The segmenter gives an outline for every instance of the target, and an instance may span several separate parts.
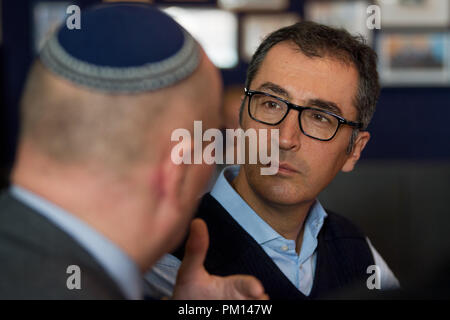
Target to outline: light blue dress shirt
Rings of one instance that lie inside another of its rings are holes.
[[[229,166],[222,171],[210,193],[227,211],[239,225],[249,233],[298,290],[309,296],[313,285],[317,255],[318,235],[327,216],[326,212],[317,199],[311,208],[305,221],[303,239],[299,255],[295,250],[296,246],[295,240],[289,240],[280,235],[255,212],[234,189],[230,183],[239,173],[240,166]],[[150,285],[152,294],[157,297],[170,296],[172,292],[180,262],[177,258],[171,255],[166,255],[158,262],[150,272],[146,274],[146,278]],[[391,289],[400,287],[398,281],[382,258],[367,239],[373,255],[376,265],[380,267],[381,273],[380,280],[382,289]]]
[[[45,199],[19,186],[15,185],[10,188],[10,193],[17,199],[24,203],[49,220],[72,237],[78,244],[91,254],[94,259],[102,266],[105,271],[116,283],[127,299],[143,299],[143,284],[142,275],[137,266],[126,253],[108,239],[95,230],[87,224],[68,212]],[[81,277],[83,271],[81,269]]]

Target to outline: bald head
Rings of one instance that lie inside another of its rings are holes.
[[[17,157],[11,178],[12,182],[36,193],[86,222],[120,247],[144,270],[170,249],[181,236],[195,208],[197,199],[208,181],[212,169],[210,165],[176,165],[171,158],[172,147],[178,143],[171,141],[172,132],[180,127],[193,131],[194,120],[203,120],[203,128],[217,127],[221,97],[221,82],[218,71],[190,35],[169,17],[154,8],[140,4],[124,4],[120,3],[82,11],[83,28],[74,32],[62,29],[48,41],[39,58],[33,65],[28,76],[21,102],[21,131]]]
[[[149,161],[159,154],[164,153],[170,139],[170,133],[174,128],[191,127],[194,119],[203,119],[210,122],[213,127],[218,113],[218,107],[221,96],[221,82],[218,72],[202,51],[201,61],[196,71],[186,79],[172,86],[154,91],[134,94],[116,94],[99,92],[73,83],[56,75],[44,67],[39,60],[34,63],[28,77],[21,103],[21,142],[29,141],[40,151],[54,160],[63,163],[82,163],[95,161],[116,170],[140,161]]]
[[[215,106],[220,98],[220,81],[216,70],[193,37],[170,17],[152,6],[134,3],[100,4],[82,12],[83,29],[74,31],[62,26],[50,37],[30,71],[21,103],[22,115],[21,142],[31,142],[35,152],[39,152],[60,163],[97,163],[104,167],[112,167],[115,171],[140,161],[148,161],[165,154],[164,147],[170,147],[170,133],[173,129],[192,125],[192,121],[216,114]],[[113,21],[121,21],[120,25]]]

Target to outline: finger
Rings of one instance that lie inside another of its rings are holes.
[[[235,289],[238,293],[246,298],[251,299],[263,299],[267,296],[264,291],[264,287],[259,280],[252,276],[247,276],[240,275],[236,276],[233,276],[233,284]]]
[[[189,281],[199,273],[197,272],[206,272],[203,265],[205,260],[209,244],[209,237],[207,227],[205,222],[201,219],[196,219],[192,220],[189,237],[186,244],[184,257],[178,273],[178,281],[185,282]]]
[[[259,298],[254,300],[269,300],[270,298],[268,294],[264,294]]]

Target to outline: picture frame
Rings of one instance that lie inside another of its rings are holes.
[[[381,27],[447,27],[450,23],[450,2],[447,0],[377,0],[377,4],[379,5],[381,14]]]
[[[367,9],[371,3],[367,1],[313,1],[309,1],[305,2],[305,19],[336,28],[343,28],[353,35],[360,35],[364,37],[369,45],[372,45],[373,39],[372,30],[368,29],[366,24],[367,18]]]
[[[377,50],[379,62],[379,72],[382,85],[387,86],[443,86],[450,85],[450,52],[449,47],[450,37],[448,32],[392,32],[380,34],[377,40]]]
[[[67,7],[74,3],[66,1],[41,1],[34,3],[32,9],[32,44],[33,52],[37,54],[51,35],[65,19],[67,14],[66,13]]]
[[[290,0],[217,0],[217,6],[225,10],[238,11],[279,11],[286,10],[290,4]]]
[[[235,13],[220,9],[214,8],[190,7],[171,6],[169,7],[159,7],[172,17],[191,34],[201,45],[212,62],[219,68],[226,69],[235,67],[239,63],[238,44],[238,19]]]
[[[280,28],[291,25],[301,20],[299,15],[295,13],[284,13],[282,14],[247,14],[242,18],[241,51],[241,56],[244,61],[249,62],[253,54],[266,35]]]

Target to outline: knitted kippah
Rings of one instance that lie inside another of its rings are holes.
[[[156,90],[170,86],[186,78],[194,72],[199,65],[200,57],[199,46],[189,33],[185,30],[169,16],[151,5],[134,3],[121,3],[117,4],[103,4],[81,12],[81,29],[69,29],[64,23],[47,42],[40,53],[40,59],[47,68],[60,76],[80,85],[104,92],[133,93]]]

